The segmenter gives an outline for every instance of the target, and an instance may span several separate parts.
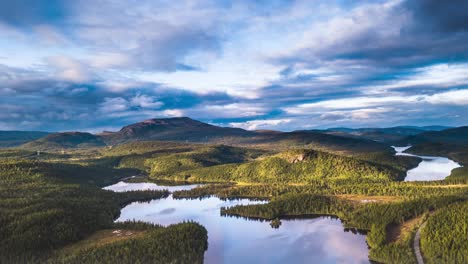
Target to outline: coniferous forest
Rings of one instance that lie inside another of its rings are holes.
[[[204,226],[192,221],[178,222],[165,226],[137,221],[116,222],[122,208],[134,202],[147,202],[171,196],[175,199],[202,199],[214,196],[224,200],[243,199],[267,202],[259,204],[222,207],[219,212],[222,217],[235,217],[267,222],[273,228],[281,230],[282,220],[330,216],[339,218],[346,230],[355,230],[366,235],[366,242],[369,248],[368,259],[380,263],[417,263],[413,244],[417,230],[421,232],[420,246],[426,263],[465,263],[468,252],[467,233],[468,176],[463,167],[455,169],[445,180],[404,182],[407,171],[416,167],[422,161],[419,157],[396,156],[389,146],[381,151],[365,148],[345,152],[334,149],[317,149],[293,146],[289,149],[257,146],[181,143],[165,141],[144,141],[119,144],[115,146],[76,148],[40,152],[26,148],[0,150],[0,254],[2,263],[203,263],[210,234]],[[170,192],[166,190],[148,190],[117,192],[101,189],[122,180],[132,183],[162,182],[166,185],[201,184],[195,188]],[[450,145],[446,150],[443,145],[424,144],[416,145],[414,152],[426,151],[433,155],[447,156],[466,165],[465,147]]]

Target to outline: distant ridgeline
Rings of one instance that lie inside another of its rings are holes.
[[[170,141],[194,143],[206,143],[245,146],[253,146],[278,150],[285,150],[292,147],[317,149],[336,152],[377,152],[385,150],[391,144],[406,142],[421,142],[435,133],[446,128],[441,126],[419,127],[365,128],[358,129],[340,128],[332,128],[325,130],[305,130],[289,132],[271,131],[260,130],[256,131],[250,131],[238,128],[216,126],[208,124],[185,117],[175,118],[151,119],[126,126],[116,132],[105,132],[98,134],[93,134],[82,132],[68,132],[58,133],[15,131],[0,131],[0,147],[11,147],[20,146],[26,149],[44,151],[59,151],[63,149],[98,147],[107,146],[113,146],[124,143],[139,141]],[[454,138],[448,135],[443,139]]]
[[[336,134],[329,131],[298,131],[290,132],[268,131],[249,131],[238,128],[222,127],[211,125],[185,117],[179,118],[152,119],[126,126],[116,132],[106,132],[94,135],[89,133],[79,132],[67,132],[50,134],[42,132],[24,132],[25,135],[15,140],[11,137],[12,133],[8,132],[0,133],[0,146],[20,146],[25,149],[44,151],[59,151],[63,149],[111,146],[129,142],[142,141],[173,141],[193,143],[203,143],[222,144],[242,146],[254,146],[279,150],[294,147],[309,147],[328,151],[347,152],[373,152],[388,149],[386,145],[364,137],[360,138],[350,134]],[[35,137],[26,134],[33,133]]]

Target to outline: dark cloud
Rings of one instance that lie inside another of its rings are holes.
[[[15,1],[0,1],[0,24],[10,25],[2,29],[24,46],[32,44],[28,53],[37,49],[35,40],[42,37],[54,40],[54,47],[45,46],[44,57],[38,56],[29,67],[16,68],[0,65],[0,128],[59,130],[99,128],[115,128],[147,118],[182,115],[226,125],[231,123],[280,124],[280,128],[309,128],[313,126],[345,126],[413,124],[461,124],[468,121],[464,115],[466,105],[452,95],[443,94],[415,107],[406,103],[373,103],[373,109],[366,106],[344,109],[334,106],[328,109],[301,110],[299,105],[339,99],[426,96],[459,89],[468,89],[466,74],[468,57],[468,42],[467,1],[408,0],[398,4],[394,1],[325,1],[316,6],[331,4],[330,14],[321,14],[320,9],[306,9],[313,4],[297,1],[191,1],[181,4],[140,0],[127,1],[93,0],[63,1],[19,0]],[[197,74],[220,72],[220,76],[193,79],[207,81],[205,90],[194,92],[194,87],[172,88],[170,78],[177,78],[177,74],[190,78]],[[281,69],[276,80],[272,76],[267,83],[255,76],[262,66]],[[223,81],[224,71],[238,70],[227,63],[243,65],[244,59],[256,65],[239,71],[239,82],[233,81],[229,73]],[[296,43],[289,42],[276,54],[276,37],[289,37],[290,30],[302,36]],[[141,80],[160,78],[169,84]],[[12,64],[27,64],[18,56]],[[219,64],[205,61],[214,60],[227,59]],[[17,43],[12,40],[6,47],[10,48]],[[2,64],[11,57],[4,55]],[[449,65],[440,69],[436,65]],[[213,70],[208,66],[220,66]],[[296,112],[287,109],[300,108]],[[61,48],[59,53],[52,48]],[[224,53],[225,47],[232,48]],[[269,60],[261,61],[267,55]]]
[[[174,27],[166,24],[163,31],[159,31],[157,35],[146,37],[142,36],[136,48],[129,51],[132,56],[133,66],[146,70],[164,71],[189,70],[193,70],[196,68],[185,65],[181,61],[190,51],[197,50],[209,50],[214,51],[220,48],[219,40],[216,35],[211,34],[201,29],[194,28],[190,25],[183,27]]]
[[[18,26],[22,27],[41,24],[44,23],[57,23],[63,20],[66,16],[68,12],[64,1],[56,0],[17,0],[11,1],[5,0],[7,1],[0,1],[0,21],[14,26]]]
[[[189,110],[206,105],[228,104],[234,102],[233,98],[223,93],[212,93],[205,95],[201,95],[184,90],[161,86],[154,83],[141,83],[123,90],[113,90],[99,83],[78,83],[58,80],[46,77],[42,78],[27,78],[33,76],[39,76],[40,74],[31,70],[29,74],[23,75],[23,70],[2,66],[9,78],[4,78],[0,85],[0,129],[32,129],[54,131],[101,128],[106,129],[115,129],[130,123],[150,118],[169,116],[173,114],[177,115],[177,111]]]
[[[357,22],[353,26],[358,33],[343,37],[337,36],[340,41],[329,43],[324,43],[319,49],[315,48],[315,42],[310,43],[313,48],[306,47],[289,56],[279,58],[280,63],[288,64],[301,62],[313,67],[328,62],[334,61],[341,64],[340,69],[347,64],[369,66],[390,71],[417,67],[437,62],[454,62],[468,60],[468,15],[468,2],[463,0],[450,1],[426,0],[408,0],[399,5],[388,8],[367,8],[349,17]],[[373,21],[375,23],[366,25],[369,21]],[[344,23],[343,27],[351,26]]]
[[[468,31],[468,1],[462,0],[441,1],[439,0],[409,0],[403,5],[412,11],[415,25],[411,25],[417,30],[428,31],[438,31],[446,33],[451,33],[463,31]]]

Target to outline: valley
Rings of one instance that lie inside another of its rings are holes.
[[[301,264],[312,257],[319,263],[345,262],[350,263],[417,263],[412,242],[420,224],[427,223],[421,233],[421,248],[425,263],[459,263],[464,261],[468,251],[466,240],[466,210],[462,210],[468,203],[467,143],[468,139],[462,128],[428,132],[424,130],[390,142],[380,142],[357,136],[315,131],[269,133],[216,127],[186,118],[146,121],[106,135],[72,132],[50,134],[15,147],[0,149],[0,216],[0,253],[2,262],[92,263],[97,260],[102,263],[121,262],[128,263],[154,261],[161,263],[230,263],[262,261],[272,263],[287,259]],[[421,170],[429,155],[447,158],[460,166],[447,166],[437,178],[424,177],[433,172]],[[453,137],[459,132],[455,145]]]

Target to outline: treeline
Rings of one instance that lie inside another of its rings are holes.
[[[172,154],[159,157],[147,160],[146,163],[150,168],[150,175],[154,178],[162,178],[171,176],[171,175],[200,168],[209,167],[217,165],[238,163],[245,162],[257,157],[263,153],[263,151],[219,145],[220,146],[199,147],[198,149],[188,152]]]
[[[121,207],[133,201],[154,199],[168,196],[168,191],[153,191],[118,193],[103,190],[89,183],[87,179],[93,179],[94,182],[100,182],[98,171],[82,169],[78,166],[69,166],[69,164],[44,164],[33,161],[26,161],[0,160],[0,263],[9,263],[44,262],[52,252],[82,239],[98,230],[112,227],[114,219],[119,216]],[[74,182],[82,182],[77,176],[81,173],[86,184],[78,184]]]
[[[175,174],[177,170],[173,170],[174,173],[162,175],[157,173],[152,169],[151,177],[156,178],[169,178],[175,180],[204,181],[211,181],[224,182],[228,181],[266,183],[273,184],[296,183],[312,183],[316,180],[333,180],[337,181],[350,179],[360,181],[388,181],[398,179],[402,172],[395,168],[365,161],[358,159],[328,153],[309,150],[294,150],[285,152],[259,160],[240,164],[228,164],[183,171]],[[179,159],[172,162],[181,162]]]
[[[208,184],[190,190],[178,191],[173,194],[175,198],[198,198],[213,195],[226,198],[232,197],[243,198],[269,198],[276,197],[287,194],[293,194],[330,195],[354,195],[377,196],[394,196],[406,199],[411,199],[427,197],[455,195],[464,196],[468,195],[468,186],[451,186],[450,183],[438,182],[387,182],[377,183],[349,179],[340,181],[316,180],[308,184],[299,185],[271,184],[238,185],[232,184]]]
[[[170,263],[192,263],[199,264],[203,263],[204,253],[208,247],[207,242],[207,232],[204,227],[196,223],[190,222],[186,222],[165,227],[151,226],[150,224],[138,223],[126,223],[115,226],[133,230],[146,230],[143,235],[137,237],[84,249],[78,249],[71,252],[66,250],[66,254],[56,257],[49,263],[74,263],[78,264],[85,263],[159,263],[163,264]]]
[[[464,167],[457,168],[453,170],[450,176],[446,178],[447,182],[455,183],[459,183],[468,184],[468,145],[460,143],[460,144],[447,143],[433,142],[424,142],[411,147],[408,151],[412,153],[423,155],[427,155],[440,156],[447,157],[461,164]]]
[[[288,194],[272,200],[269,204],[237,206],[221,209],[221,214],[257,218],[270,220],[303,215],[337,215],[344,223],[345,227],[369,230],[367,237],[368,244],[371,248],[370,253],[370,258],[375,261],[385,263],[415,263],[415,258],[413,254],[411,242],[411,237],[407,237],[400,241],[390,242],[387,236],[387,227],[400,224],[415,217],[420,216],[432,210],[437,210],[443,208],[449,204],[467,199],[456,196],[450,196],[407,200],[399,202],[381,203],[363,203],[346,201],[332,196],[324,196],[301,194]],[[447,234],[450,240],[457,239],[451,234]]]
[[[421,235],[421,249],[427,263],[468,263],[468,201],[458,203],[454,204],[436,211],[434,215],[429,218],[426,225],[422,230]]]

